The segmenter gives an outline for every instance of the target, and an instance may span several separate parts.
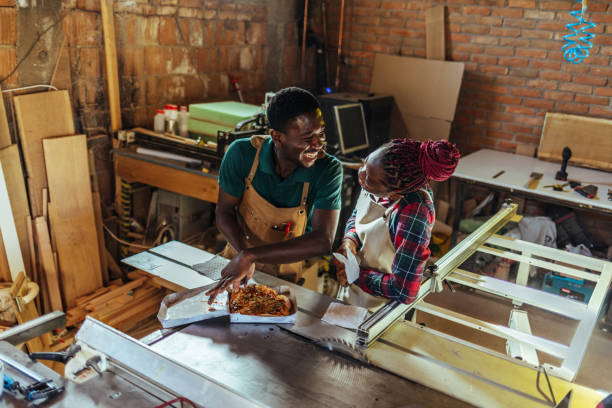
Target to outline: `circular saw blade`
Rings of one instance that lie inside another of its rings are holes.
[[[344,339],[337,338],[331,337],[319,338],[315,343],[320,346],[325,348],[331,351],[346,355],[357,360],[368,363],[369,361],[366,354],[364,350],[360,348],[355,345],[350,343]]]

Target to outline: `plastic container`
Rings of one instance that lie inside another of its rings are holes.
[[[176,105],[170,104],[166,104],[164,110],[166,125],[166,131],[171,134],[176,134],[176,122],[178,118],[178,109]]]
[[[158,109],[154,117],[154,131],[157,133],[164,133],[165,129],[165,117],[164,110],[160,109]]]
[[[189,113],[186,106],[181,106],[179,111],[178,114],[178,121],[179,135],[183,137],[188,137],[188,127]]]

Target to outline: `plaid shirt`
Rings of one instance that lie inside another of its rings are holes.
[[[420,286],[422,274],[425,264],[430,255],[430,251],[428,247],[432,228],[435,218],[435,208],[430,198],[433,193],[428,189],[407,193],[390,213],[389,232],[396,251],[391,268],[392,274],[387,274],[361,267],[358,284],[367,293],[395,300],[401,303],[408,304],[415,300]],[[362,246],[355,229],[356,208],[347,222],[344,237],[351,239],[357,243],[357,248]],[[394,203],[389,198],[381,198],[377,202],[387,208]]]

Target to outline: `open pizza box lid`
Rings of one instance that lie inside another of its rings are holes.
[[[270,324],[287,323],[295,323],[297,312],[297,302],[291,287],[283,285],[271,288],[279,293],[287,296],[291,303],[290,315],[284,316],[268,316],[248,315],[229,312],[229,298],[227,292],[219,293],[212,305],[208,304],[209,295],[204,294],[216,284],[213,284],[193,289],[167,295],[162,302],[158,314],[158,318],[163,328],[169,328],[220,317],[228,316],[231,323],[266,323]]]

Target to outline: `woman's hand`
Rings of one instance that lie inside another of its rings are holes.
[[[222,277],[216,285],[205,294],[209,296],[208,304],[212,304],[217,295],[224,290],[235,290],[239,288],[241,284],[246,284],[253,274],[255,269],[255,264],[250,256],[247,255],[244,251],[240,251],[221,272]]]
[[[341,286],[346,287],[349,285],[347,277],[344,263],[338,260],[334,256],[333,260],[336,270],[336,275],[338,282]],[[344,239],[336,252],[340,253],[346,257],[349,251],[356,255],[357,251],[357,245],[353,240],[349,239]]]

